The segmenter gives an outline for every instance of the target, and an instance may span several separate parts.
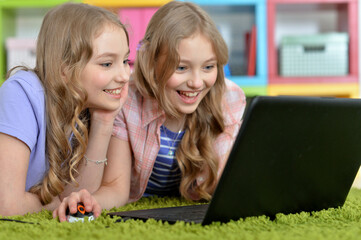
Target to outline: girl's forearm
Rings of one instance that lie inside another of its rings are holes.
[[[114,207],[119,207],[124,205],[128,202],[129,194],[129,190],[108,186],[101,186],[98,191],[93,194],[94,197],[100,205],[102,209],[108,209],[108,210]]]
[[[79,175],[76,179],[78,186],[76,186],[73,184],[66,186],[64,191],[61,195],[62,198],[69,195],[71,192],[75,192],[83,189],[87,189],[91,193],[95,192],[99,188],[102,179],[103,173],[107,163],[106,159],[106,155],[111,135],[113,124],[105,124],[97,122],[93,122],[91,126],[86,154],[85,155],[88,160],[84,159],[80,165],[79,171]]]

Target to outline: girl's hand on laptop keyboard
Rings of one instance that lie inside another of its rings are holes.
[[[77,211],[77,207],[78,203],[82,202],[85,208],[86,213],[87,212],[93,212],[93,215],[96,219],[101,213],[101,208],[97,201],[96,200],[87,190],[83,189],[78,192],[74,192],[69,195],[69,196],[64,198],[58,208],[53,211],[53,218],[55,218],[59,217],[59,222],[63,222],[67,220],[66,213],[67,208],[69,208],[69,213],[74,215]]]

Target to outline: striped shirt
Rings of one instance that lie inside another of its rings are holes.
[[[151,176],[150,176],[144,196],[148,196],[155,195],[162,196],[179,195],[179,186],[181,178],[181,172],[179,167],[175,156],[175,152],[185,132],[184,131],[175,133],[171,131],[162,125],[160,129],[161,136],[160,149],[154,164]]]
[[[132,79],[129,83],[128,99],[114,121],[113,136],[125,141],[128,141],[133,155],[132,166],[129,202],[133,202],[139,199],[143,196],[153,169],[154,164],[160,149],[161,134],[159,129],[166,119],[165,112],[160,107],[155,99],[150,97],[144,96],[137,90]],[[214,149],[219,159],[218,178],[221,175],[228,156],[240,127],[243,114],[246,104],[245,94],[240,87],[233,82],[226,80],[226,90],[223,96],[222,105],[225,126],[225,130],[216,139],[214,143]],[[205,173],[200,172],[197,179],[197,183],[204,181]],[[196,200],[198,196],[194,193],[191,198]]]

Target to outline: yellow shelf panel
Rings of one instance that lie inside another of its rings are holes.
[[[345,97],[354,98],[359,98],[359,85],[356,83],[339,83],[337,84],[272,84],[268,85],[268,95],[294,95],[315,96]]]
[[[94,5],[102,7],[158,7],[163,5],[171,1],[172,0],[83,0],[83,2],[92,5]]]

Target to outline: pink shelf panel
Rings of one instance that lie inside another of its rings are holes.
[[[158,8],[121,8],[118,13],[120,19],[125,26],[126,24],[129,35],[130,41],[130,54],[129,58],[131,61],[131,63],[134,62],[136,54],[136,49],[139,42],[143,37],[145,33],[148,24],[151,18]]]

